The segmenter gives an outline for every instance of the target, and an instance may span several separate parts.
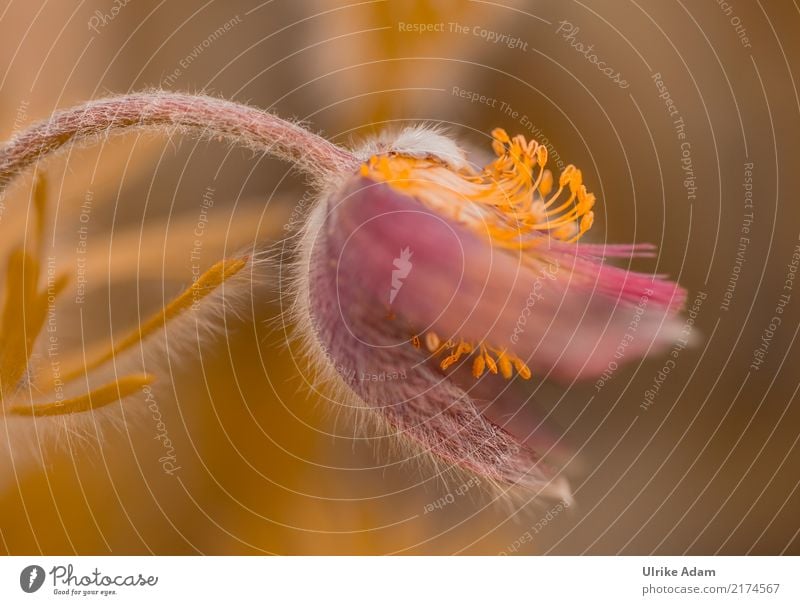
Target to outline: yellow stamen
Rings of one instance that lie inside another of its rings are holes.
[[[32,197],[35,219],[33,254],[22,247],[15,248],[10,253],[7,266],[5,301],[0,319],[0,401],[16,390],[25,373],[28,369],[34,343],[42,329],[51,303],[66,287],[67,281],[65,276],[56,277],[48,285],[46,290],[39,291],[39,282],[41,275],[39,256],[42,247],[46,212],[46,182],[41,172],[35,181]]]
[[[591,226],[590,214],[596,198],[584,188],[581,171],[571,165],[566,166],[559,177],[557,190],[553,194],[554,176],[545,166],[548,160],[547,148],[534,140],[528,141],[520,134],[512,138],[502,129],[492,131],[492,147],[498,157],[480,172],[469,169],[455,170],[434,158],[409,157],[394,153],[373,157],[360,167],[362,175],[388,184],[419,199],[434,209],[489,236],[495,245],[515,249],[528,249],[540,244],[548,238],[576,242]]]
[[[527,380],[531,378],[531,372],[529,368],[521,359],[514,357],[512,360],[514,366],[518,373],[523,379]]]
[[[498,356],[498,364],[500,372],[505,379],[510,379],[512,376],[512,364],[508,356],[504,350]]]
[[[492,374],[498,374],[498,368],[496,363],[494,359],[489,352],[484,350],[483,352],[483,356],[486,362],[487,367]]]
[[[0,402],[19,389],[20,383],[29,366],[32,350],[55,300],[68,284],[68,278],[63,275],[48,279],[47,287],[40,290],[41,266],[39,258],[43,248],[46,223],[47,185],[44,175],[40,173],[35,182],[32,194],[32,205],[35,213],[34,242],[28,247],[35,252],[29,254],[25,248],[14,248],[9,256],[6,279],[6,296],[0,319]],[[148,375],[127,376],[77,397],[36,404],[11,404],[5,413],[26,416],[50,416],[83,412],[121,400],[154,380]]]
[[[20,249],[16,249],[11,253],[8,263],[6,283],[6,298],[0,325],[0,400],[15,390],[27,369],[35,340],[41,331],[49,309],[49,299],[58,296],[68,284],[65,276],[57,277],[47,290],[39,291],[38,286],[40,267],[36,258]]]
[[[442,360],[440,366],[442,370],[445,370],[458,361],[458,357],[456,354],[452,354]]]
[[[546,166],[549,154],[544,145],[520,135],[510,137],[505,130],[498,128],[492,131],[492,147],[497,157],[480,171],[467,168],[455,169],[450,165],[433,157],[415,157],[394,153],[373,156],[361,166],[360,175],[386,184],[417,199],[431,209],[488,237],[493,245],[522,252],[522,260],[540,267],[542,260],[536,249],[551,240],[575,243],[593,226],[595,197],[584,185],[582,172],[573,165],[566,165],[558,178]],[[441,370],[449,369],[466,355],[472,355],[472,374],[476,379],[488,372],[510,379],[515,373],[526,380],[531,378],[531,371],[525,363],[511,352],[480,343],[442,342],[436,334],[429,332],[425,335],[425,346],[432,355],[442,355]]]
[[[519,357],[504,349],[498,349],[482,343],[476,345],[460,339],[457,344],[451,340],[435,348],[428,346],[429,350],[435,354],[446,354],[439,365],[442,370],[446,370],[467,355],[473,354],[471,373],[474,378],[480,378],[486,370],[493,374],[499,374],[510,380],[514,374],[512,368],[517,370],[517,375],[526,380],[531,378],[531,373],[528,367]]]
[[[466,355],[472,352],[473,348],[471,344],[461,340],[455,348],[455,351],[453,352],[441,362],[440,366],[442,370],[446,370],[446,369],[460,360],[462,356]],[[447,346],[448,342],[445,346]]]
[[[547,196],[551,192],[554,183],[553,179],[553,175],[551,171],[545,168],[539,187],[539,192],[543,198]]]
[[[590,229],[593,223],[594,219],[594,212],[590,212],[582,217],[580,225],[578,234],[569,240],[567,240],[571,243],[573,243],[579,239],[584,233]]]
[[[472,374],[474,378],[479,378],[483,374],[485,367],[485,361],[483,355],[476,355],[473,362]]]
[[[438,336],[433,332],[428,332],[425,336],[425,341],[426,347],[429,352],[435,352],[441,347],[441,342]]]
[[[9,408],[8,413],[15,415],[41,417],[79,413],[102,407],[122,400],[143,387],[152,383],[154,379],[150,374],[126,376],[102,386],[83,395],[59,401],[26,405],[14,405]]]

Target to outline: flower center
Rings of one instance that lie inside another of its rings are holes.
[[[487,237],[493,246],[520,251],[532,261],[536,258],[535,247],[553,239],[572,244],[591,228],[594,216],[592,209],[597,198],[583,185],[581,171],[573,165],[567,165],[559,177],[556,189],[552,172],[546,168],[549,153],[544,145],[520,135],[509,137],[505,130],[498,128],[492,131],[492,147],[497,157],[480,171],[469,168],[455,168],[432,156],[422,157],[395,152],[372,156],[360,169],[361,176],[383,183],[422,202],[427,207]],[[440,369],[446,370],[463,359],[472,358],[472,375],[477,379],[487,371],[511,379],[514,370],[525,380],[532,376],[524,361],[509,351],[483,342],[468,342],[461,339],[449,339],[443,342],[434,332],[428,332],[424,337],[425,347],[435,356],[441,356]],[[421,347],[420,337],[414,336],[410,342],[417,348]]]
[[[595,197],[583,184],[581,171],[571,164],[565,167],[558,180],[558,188],[554,191],[553,173],[546,168],[548,152],[546,147],[534,140],[527,141],[521,134],[510,138],[504,129],[497,128],[492,133],[492,147],[497,157],[480,172],[467,168],[456,170],[433,157],[421,158],[395,153],[374,156],[361,166],[361,175],[390,186],[416,198],[432,209],[489,236],[494,245],[515,249],[528,249],[550,238],[570,243],[577,241],[593,225]]]

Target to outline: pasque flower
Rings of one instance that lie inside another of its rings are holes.
[[[671,342],[679,329],[675,316],[683,305],[684,290],[666,279],[608,265],[608,258],[652,255],[652,246],[587,244],[581,239],[592,226],[596,197],[587,190],[580,171],[570,164],[557,177],[547,167],[547,148],[497,128],[491,135],[495,159],[483,168],[475,168],[456,142],[431,128],[415,127],[375,137],[353,151],[345,150],[298,126],[256,109],[213,98],[156,92],[100,100],[61,113],[17,136],[0,150],[0,182],[4,184],[41,157],[73,141],[83,143],[116,130],[151,127],[190,130],[203,136],[219,137],[285,158],[307,175],[320,194],[296,240],[291,296],[296,333],[314,369],[312,387],[328,389],[332,401],[377,422],[365,425],[398,435],[418,459],[433,461],[439,469],[473,472],[499,486],[569,498],[567,483],[540,458],[552,446],[527,424],[508,420],[535,413],[515,404],[505,381],[524,381],[535,377],[568,380],[598,376],[614,363],[658,352]],[[64,406],[45,403],[8,404],[19,390],[32,342],[24,341],[0,365],[4,414],[45,418],[54,413],[84,414],[120,401],[158,375],[119,379]],[[154,329],[168,325],[189,308],[187,292],[133,334],[78,371],[82,375],[96,370],[126,348],[146,341]],[[260,261],[249,257],[220,262],[194,286],[209,295]],[[28,271],[28,281],[9,279],[9,291],[23,289],[36,301],[37,285]]]

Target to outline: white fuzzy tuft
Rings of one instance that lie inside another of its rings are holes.
[[[407,127],[395,132],[385,131],[366,141],[354,151],[354,155],[361,161],[367,161],[372,155],[384,154],[393,152],[418,158],[435,158],[455,169],[467,168],[468,164],[465,151],[461,149],[455,141],[446,135],[440,127],[421,124]]]

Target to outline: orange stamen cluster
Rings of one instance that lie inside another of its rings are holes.
[[[495,245],[512,248],[529,248],[541,242],[543,236],[574,243],[592,227],[594,216],[593,209],[596,199],[583,184],[581,171],[572,165],[566,166],[556,184],[550,170],[546,168],[548,153],[546,146],[520,135],[510,138],[504,129],[497,128],[492,133],[492,147],[498,157],[480,172],[469,169],[456,169],[435,158],[423,158],[392,154],[374,156],[360,168],[362,176],[388,183],[393,187],[417,198],[430,207],[487,234]]]
[[[552,239],[572,243],[581,238],[593,225],[595,197],[583,184],[581,171],[573,165],[567,165],[555,183],[551,170],[547,169],[548,153],[546,146],[520,135],[509,137],[505,130],[498,128],[492,131],[492,147],[497,157],[480,171],[469,168],[457,168],[436,157],[422,157],[392,153],[373,156],[361,166],[360,173],[363,177],[384,183],[420,201],[433,210],[487,236],[493,245],[529,252],[531,260],[535,260],[535,247]],[[531,378],[531,371],[522,360],[509,351],[480,343],[450,340],[443,342],[430,331],[424,338],[425,347],[433,354],[441,357],[440,368],[445,370],[467,357],[472,356],[472,375],[477,378],[487,372],[511,378],[514,370],[524,379]],[[410,340],[417,349],[421,347],[421,339],[416,335]]]
[[[500,349],[489,346],[484,343],[474,344],[461,339],[457,341],[451,339],[443,342],[434,332],[427,332],[424,339],[426,349],[435,356],[442,358],[439,365],[442,370],[446,370],[464,358],[472,355],[472,374],[473,378],[479,378],[487,371],[492,374],[499,374],[508,379],[512,379],[514,369],[519,376],[526,380],[531,379],[531,372],[527,365],[518,357],[505,349]],[[420,340],[417,335],[412,338],[412,343],[416,348],[420,348]]]

